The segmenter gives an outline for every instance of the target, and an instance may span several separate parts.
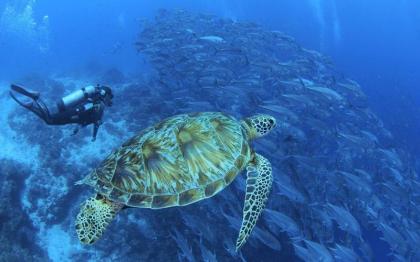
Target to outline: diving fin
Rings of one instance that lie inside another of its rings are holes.
[[[40,93],[36,91],[34,91],[28,90],[20,86],[13,84],[11,84],[11,89],[23,95],[31,98],[35,100],[39,98],[40,97]]]
[[[20,105],[28,109],[31,109],[33,106],[33,101],[29,101],[25,102],[21,101],[15,97],[14,93],[11,90],[9,93],[13,100],[14,100]]]

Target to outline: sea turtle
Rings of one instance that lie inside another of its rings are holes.
[[[122,208],[129,207],[147,208],[156,209],[187,205],[213,196],[229,185],[242,170],[247,169],[246,190],[242,224],[236,244],[237,251],[245,243],[265,205],[272,183],[272,169],[268,160],[251,149],[249,142],[253,139],[265,135],[275,127],[276,119],[268,115],[259,114],[239,121],[231,116],[218,112],[203,112],[177,115],[166,119],[146,129],[126,142],[107,157],[104,161],[85,178],[78,183],[93,186],[97,193],[82,205],[76,220],[76,231],[81,243],[92,244],[100,237],[109,223]]]

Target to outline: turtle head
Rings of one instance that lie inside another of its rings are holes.
[[[77,234],[80,241],[85,244],[92,244],[101,237],[101,236],[110,222],[112,221],[115,216],[124,206],[123,204],[117,203],[107,199],[99,194],[95,196],[90,198],[82,205],[79,213],[76,219],[75,225]]]
[[[276,119],[273,117],[269,115],[263,114],[258,114],[242,120],[242,126],[244,129],[249,140],[263,136],[270,132],[276,125]]]

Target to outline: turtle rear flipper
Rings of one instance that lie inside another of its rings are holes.
[[[255,163],[251,163],[247,168],[246,192],[245,199],[242,224],[236,244],[236,250],[238,251],[246,241],[255,225],[257,220],[265,206],[272,184],[272,170],[270,162],[265,158],[259,154],[255,154]]]
[[[122,204],[116,203],[109,200],[99,195],[89,198],[82,206],[76,220],[76,231],[79,239],[82,243],[87,244],[93,244],[96,240],[100,238],[103,233],[108,225],[113,219],[118,212],[120,210],[125,206]]]

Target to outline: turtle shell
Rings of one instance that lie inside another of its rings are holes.
[[[206,113],[184,114],[170,117],[147,129],[129,140],[107,157],[84,181],[93,186],[98,192],[112,200],[132,207],[153,208],[160,208],[186,205],[213,196],[231,183],[238,173],[244,169],[250,158],[251,152],[248,142],[244,135],[240,122],[230,116],[216,112],[204,112]]]

